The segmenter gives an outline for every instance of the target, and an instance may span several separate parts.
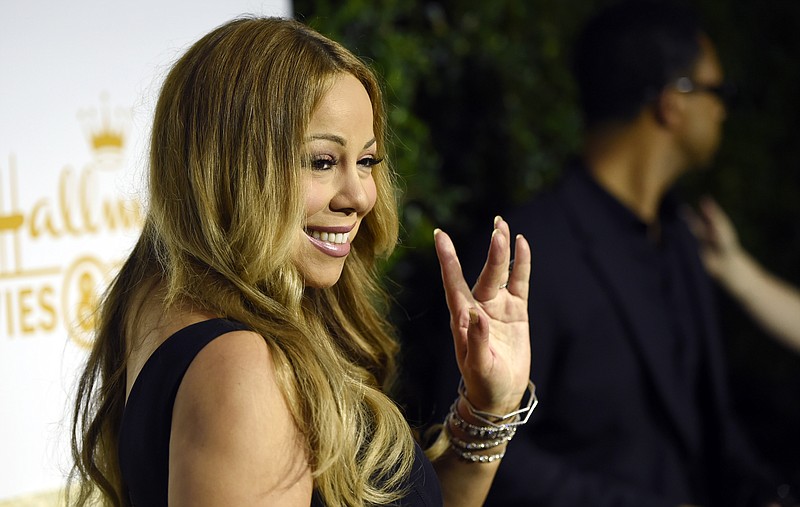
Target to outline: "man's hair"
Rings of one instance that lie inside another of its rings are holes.
[[[601,11],[591,18],[579,36],[574,51],[573,69],[578,88],[585,124],[590,128],[599,124],[632,119],[672,81],[690,72],[700,55],[699,36],[703,31],[694,13],[687,8],[668,1],[648,0],[625,0]]]

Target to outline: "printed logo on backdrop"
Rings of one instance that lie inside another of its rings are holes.
[[[100,105],[83,109],[76,114],[86,138],[74,140],[87,145],[87,158],[82,161],[67,161],[59,168],[28,167],[25,162],[25,153],[9,153],[6,165],[0,162],[0,335],[15,340],[67,333],[71,340],[81,347],[90,347],[97,303],[128,248],[120,249],[119,245],[142,227],[143,211],[140,201],[120,193],[118,181],[125,164],[125,140],[130,121],[130,111],[119,107],[112,112],[106,97],[101,97]],[[53,175],[42,179],[42,174]]]

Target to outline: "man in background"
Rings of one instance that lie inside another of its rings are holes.
[[[732,416],[711,287],[697,253],[697,245],[678,213],[678,204],[670,189],[682,174],[709,166],[718,147],[726,111],[726,85],[714,44],[691,13],[663,2],[628,1],[603,11],[587,25],[575,49],[575,70],[586,129],[582,154],[552,191],[503,217],[530,241],[533,252],[530,303],[533,378],[541,402],[530,426],[519,432],[510,444],[487,502],[487,506],[614,506],[645,507],[691,505],[736,507],[768,505],[780,496],[749,447]]]

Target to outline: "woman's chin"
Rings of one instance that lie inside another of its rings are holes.
[[[309,273],[303,273],[304,277],[305,287],[310,288],[323,289],[331,287],[339,281],[341,274],[341,268],[337,270],[323,270],[317,271],[315,270]]]

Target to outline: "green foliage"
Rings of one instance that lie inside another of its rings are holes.
[[[430,250],[433,227],[442,227],[457,234],[466,230],[478,216],[529,196],[557,173],[565,156],[577,149],[579,121],[572,99],[573,87],[563,62],[565,55],[564,31],[574,31],[576,21],[562,22],[577,11],[586,11],[586,2],[552,2],[538,10],[534,3],[500,0],[491,3],[463,1],[448,9],[437,3],[416,4],[389,0],[378,4],[361,0],[343,2],[295,2],[295,11],[300,19],[342,43],[370,62],[385,82],[394,137],[391,157],[403,183],[403,244],[408,248]]]

